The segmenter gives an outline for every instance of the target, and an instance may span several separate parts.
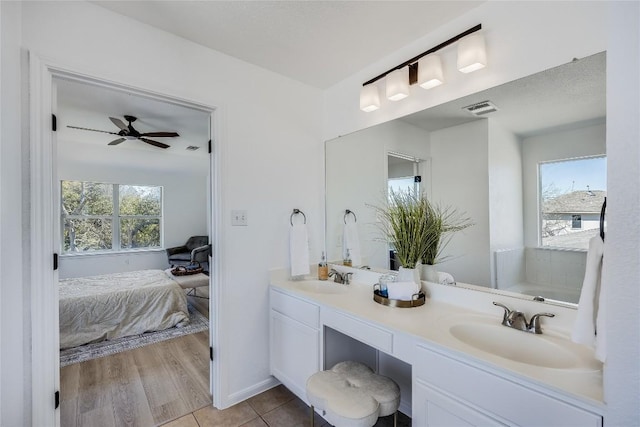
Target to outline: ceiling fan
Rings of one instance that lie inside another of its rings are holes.
[[[118,132],[112,132],[68,125],[67,128],[86,130],[105,133],[119,136],[121,137],[108,143],[108,145],[117,145],[127,140],[132,140],[137,139],[148,144],[165,149],[170,147],[169,145],[146,138],[149,137],[177,137],[180,135],[175,132],[155,132],[139,133],[131,124],[137,120],[136,116],[124,115],[124,119],[128,121],[128,125],[124,124],[122,120],[112,117],[108,118],[121,130]]]

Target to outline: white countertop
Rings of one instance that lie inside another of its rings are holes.
[[[410,335],[431,348],[445,353],[466,363],[490,369],[498,369],[512,376],[521,378],[548,391],[557,392],[581,406],[586,404],[593,409],[600,411],[604,410],[602,384],[602,374],[601,365],[593,359],[595,369],[576,370],[547,368],[518,362],[479,350],[456,339],[448,330],[455,317],[472,315],[494,316],[498,325],[502,319],[502,311],[491,304],[491,300],[502,302],[515,309],[526,311],[528,302],[503,296],[423,282],[423,287],[427,287],[428,298],[423,306],[411,308],[397,308],[378,304],[373,300],[372,285],[377,279],[376,273],[357,270],[351,285],[343,285],[348,288],[344,293],[320,293],[303,291],[297,281],[289,280],[283,270],[276,270],[271,273],[271,287],[285,293],[330,309],[336,310],[397,333]],[[571,320],[572,313],[557,307],[545,306],[543,310],[537,305],[537,311],[552,311],[560,321]],[[568,338],[566,328],[552,329],[552,321],[548,319],[542,328],[550,334]],[[594,353],[589,349],[583,348],[587,352]],[[307,279],[316,279],[310,275]]]

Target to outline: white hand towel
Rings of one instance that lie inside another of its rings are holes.
[[[305,224],[296,224],[291,227],[290,234],[290,250],[291,272],[291,277],[308,274],[310,273],[309,248],[307,228]]]
[[[407,301],[412,300],[413,295],[419,292],[420,286],[415,283],[416,282],[409,281],[405,282],[391,282],[387,284],[388,299],[401,300]]]
[[[600,325],[603,323],[601,319],[604,315],[604,305],[599,303],[603,300],[604,293],[601,288],[601,277],[604,243],[599,235],[590,239],[587,257],[585,275],[581,291],[576,318],[572,334],[572,340],[577,343],[587,345],[592,347],[596,346],[596,324]],[[599,342],[604,343],[605,328],[601,328],[597,330]],[[605,355],[604,348],[599,348],[596,355],[600,354]]]
[[[357,226],[357,223],[353,222],[349,222],[344,225],[343,236],[343,258],[346,258],[348,248],[349,254],[352,261],[352,266],[361,266],[362,264],[360,245]]]

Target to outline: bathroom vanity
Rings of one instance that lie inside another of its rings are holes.
[[[565,307],[544,305],[510,296],[478,292],[423,282],[429,297],[422,307],[398,308],[380,305],[372,300],[372,286],[380,274],[352,268],[353,276],[350,286],[316,280],[290,281],[283,270],[271,273],[270,308],[271,373],[302,400],[306,401],[305,386],[307,378],[317,371],[330,368],[335,361],[349,359],[361,361],[400,383],[404,399],[400,410],[412,416],[412,426],[475,426],[498,425],[547,426],[603,426],[602,367],[589,348],[572,344],[567,336],[576,311]],[[552,319],[545,318],[542,324],[543,334],[537,335],[501,326],[503,310],[493,305],[494,300],[530,315],[547,310],[557,316]],[[409,379],[398,378],[405,371]]]

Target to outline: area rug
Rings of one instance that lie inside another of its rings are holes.
[[[209,320],[197,310],[189,304],[188,308],[190,321],[189,325],[182,327],[174,327],[162,331],[152,332],[148,332],[138,335],[119,338],[117,339],[88,344],[60,351],[60,367],[93,359],[103,357],[170,339],[207,330],[209,325]]]

